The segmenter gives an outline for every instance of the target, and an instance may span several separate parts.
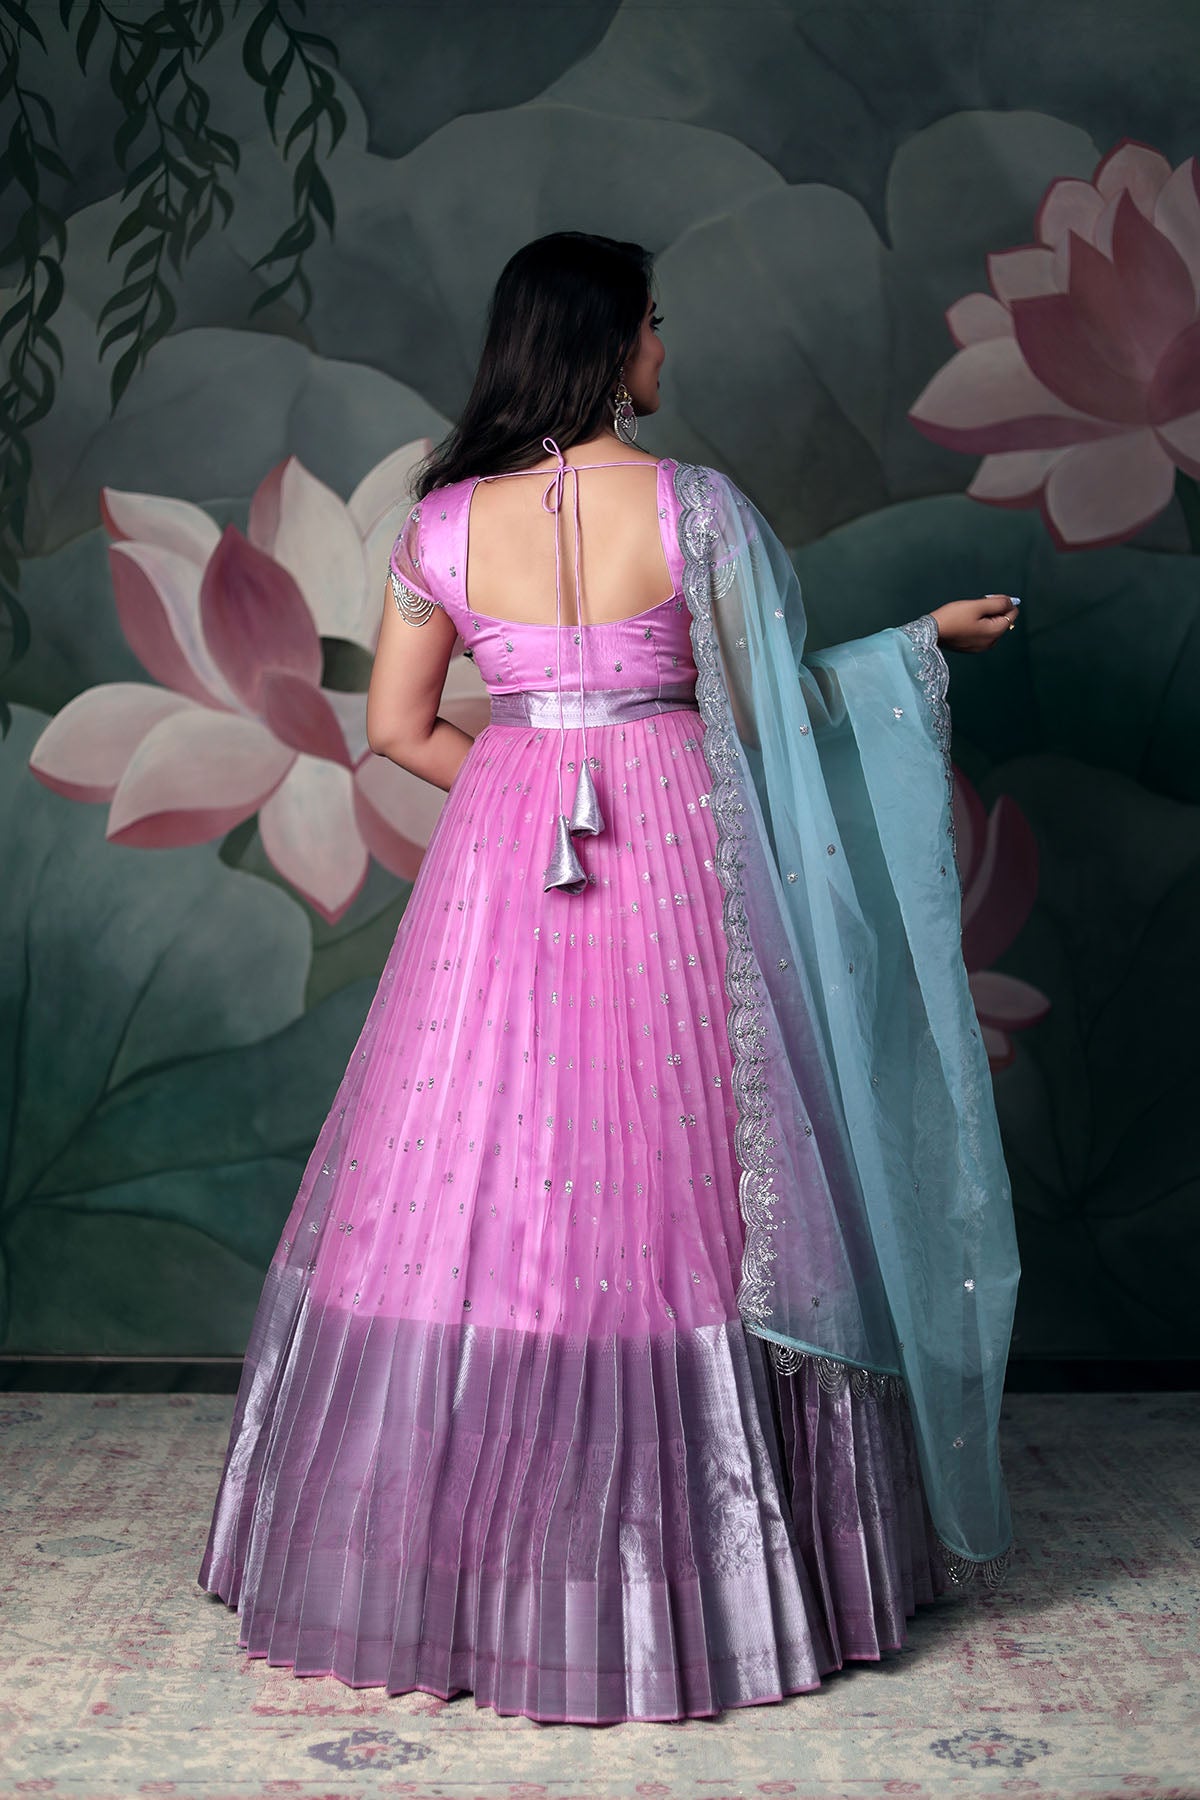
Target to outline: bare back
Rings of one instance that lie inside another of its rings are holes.
[[[469,509],[466,601],[471,610],[489,618],[536,625],[553,625],[556,620],[555,533],[557,528],[561,577],[561,624],[576,624],[575,511],[573,489],[578,482],[579,497],[581,617],[584,625],[615,622],[635,616],[671,597],[673,585],[662,543],[657,494],[657,460],[630,447],[578,446],[579,471],[565,475],[562,505],[555,515],[543,505],[548,485],[556,476],[557,464],[548,460],[522,475],[480,480],[473,490]],[[587,467],[610,459],[619,466]]]

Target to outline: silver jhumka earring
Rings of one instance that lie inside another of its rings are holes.
[[[632,398],[622,378],[618,383],[613,399],[614,415],[614,428],[619,438],[625,443],[633,444],[637,436],[637,419],[632,402]]]

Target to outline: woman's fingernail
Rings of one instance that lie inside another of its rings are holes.
[[[1015,606],[1019,606],[1021,603],[1020,597],[1015,595],[1009,595],[1010,603]]]

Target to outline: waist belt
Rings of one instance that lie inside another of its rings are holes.
[[[561,692],[557,689],[525,690],[491,696],[491,724],[573,729],[581,727],[586,719],[588,727],[618,724],[669,711],[696,708],[696,690],[694,681],[652,687]]]

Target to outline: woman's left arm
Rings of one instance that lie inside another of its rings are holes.
[[[1018,617],[1019,607],[1007,594],[989,594],[982,597],[946,603],[929,613],[938,628],[938,641],[941,648],[970,653],[981,652],[991,647]]]

